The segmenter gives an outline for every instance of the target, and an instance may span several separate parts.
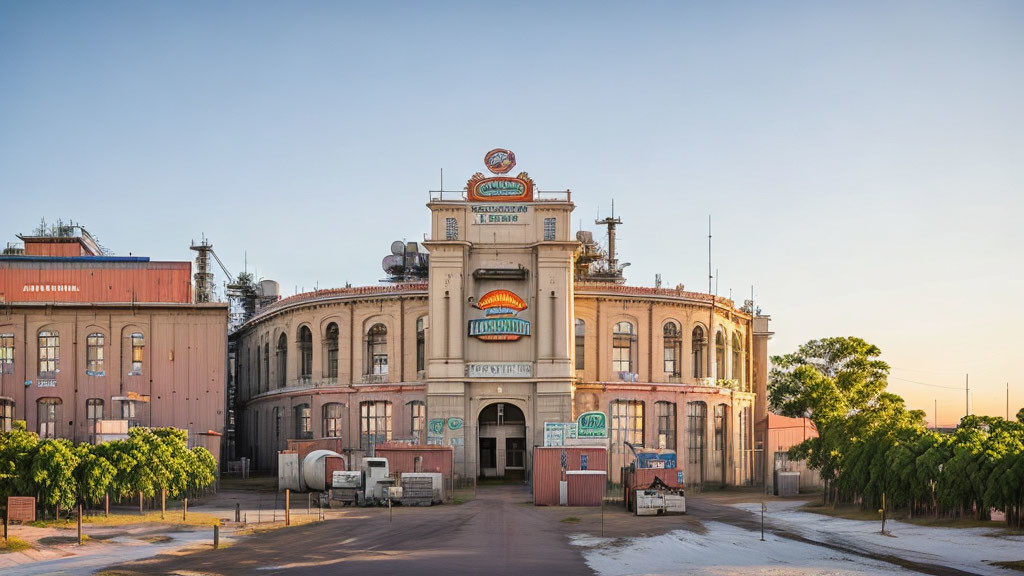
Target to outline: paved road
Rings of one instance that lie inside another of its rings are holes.
[[[153,560],[117,566],[104,573],[123,574],[175,574],[190,573],[215,574],[357,574],[361,576],[428,573],[449,575],[468,574],[493,576],[504,575],[543,574],[592,575],[577,551],[567,541],[565,526],[549,511],[536,509],[531,504],[528,488],[513,486],[480,488],[477,498],[464,504],[429,508],[394,508],[393,521],[389,521],[388,509],[353,509],[344,518],[255,535],[227,548],[176,557],[158,557]]]

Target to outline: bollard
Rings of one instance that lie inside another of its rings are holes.
[[[183,507],[183,522],[188,520],[187,519],[188,497],[184,498]]]
[[[219,546],[219,527],[220,529],[219,522],[214,525],[213,548],[218,550]]]
[[[81,503],[79,503],[78,507],[77,530],[78,544],[80,547],[83,543],[82,524],[82,514],[83,508]]]
[[[105,517],[109,517],[109,493],[105,493],[104,504],[104,515]]]
[[[240,503],[236,502],[235,519],[236,523],[240,522]]]
[[[139,508],[140,514],[144,514],[143,507],[143,495],[142,491],[139,491]]]
[[[290,526],[290,489],[285,489],[285,526]]]
[[[8,515],[5,510],[3,521],[3,532],[4,542],[7,543],[8,537]]]
[[[168,492],[164,488],[161,492],[161,520],[165,519],[166,499],[166,493]]]

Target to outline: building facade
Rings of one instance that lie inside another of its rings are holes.
[[[336,289],[300,294],[264,307],[231,336],[240,420],[239,454],[252,457],[257,467],[272,468],[289,438],[339,437],[352,458],[368,455],[377,443],[396,440],[455,446],[455,473],[461,476],[530,477],[532,447],[545,445],[545,423],[569,422],[585,412],[604,412],[608,421],[611,477],[633,460],[633,449],[672,453],[690,482],[743,485],[759,481],[755,437],[756,403],[765,386],[767,319],[735,307],[730,300],[701,293],[625,285],[614,252],[614,220],[607,252],[599,250],[586,232],[572,234],[570,192],[538,192],[528,174],[506,176],[511,151],[494,150],[486,158],[493,176],[473,175],[464,191],[433,193],[430,203],[429,264],[427,278],[373,287]]]
[[[85,229],[61,225],[37,236],[20,236],[25,248],[9,247],[0,259],[0,429],[9,430],[14,420],[24,420],[28,428],[45,438],[67,438],[77,442],[94,441],[101,420],[126,420],[129,426],[179,427],[189,431],[189,443],[206,447],[218,458],[225,421],[227,304],[192,304],[190,262],[151,262],[148,258],[104,256]]]

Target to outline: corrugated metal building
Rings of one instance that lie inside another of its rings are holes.
[[[533,447],[533,492],[535,505],[559,505],[559,481],[569,481],[563,473],[562,458],[564,453],[565,459],[564,471],[607,471],[608,461],[608,451],[602,447]],[[577,478],[569,487],[569,502],[595,502],[591,504],[570,504],[573,505],[600,505],[600,498],[595,499],[597,480],[590,478]],[[605,477],[601,476],[599,491],[602,497],[605,489]]]

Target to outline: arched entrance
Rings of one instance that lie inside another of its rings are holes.
[[[481,412],[478,419],[478,475],[483,478],[501,478],[511,480],[524,480],[526,468],[526,421],[523,411],[513,404],[498,402],[486,406]]]

